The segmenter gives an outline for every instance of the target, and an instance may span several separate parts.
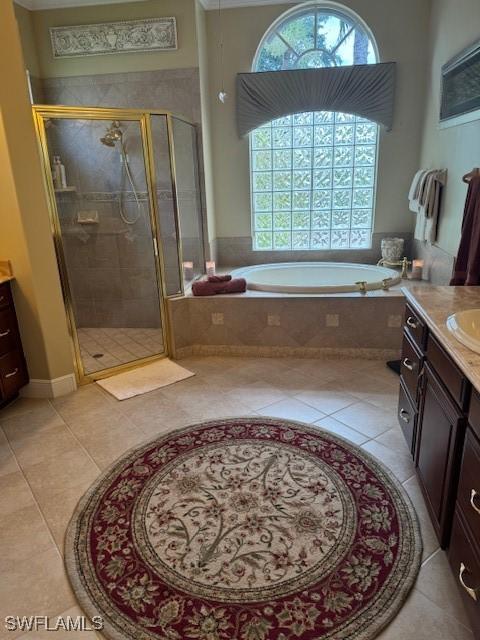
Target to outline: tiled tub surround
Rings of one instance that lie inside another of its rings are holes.
[[[452,275],[454,263],[454,257],[435,245],[425,242],[413,240],[413,257],[424,260],[423,277],[434,285],[448,285]]]
[[[411,257],[412,234],[401,232],[382,233],[373,233],[371,249],[348,249],[313,251],[253,251],[252,246],[252,237],[218,237],[211,244],[219,265],[228,265],[233,267],[276,262],[323,261],[336,262],[348,262],[374,264],[381,258],[380,244],[383,237],[400,237],[405,239],[404,255]]]
[[[215,354],[236,355],[316,357],[327,356],[354,357],[387,359],[399,357],[402,332],[404,301],[402,292],[398,289],[387,292],[370,292],[366,294],[350,294],[303,296],[270,294],[260,296],[258,291],[236,296],[190,297],[169,300],[168,304],[174,347],[174,356],[179,358],[194,354],[210,355]]]
[[[0,523],[1,568],[4,579],[0,581],[0,620],[7,615],[49,615],[53,625],[57,615],[83,615],[68,584],[62,557],[66,527],[77,502],[102,471],[130,448],[173,429],[204,420],[243,415],[265,415],[303,421],[345,437],[380,459],[403,484],[417,511],[423,540],[423,562],[418,579],[402,609],[377,640],[473,640],[445,554],[439,548],[404,439],[396,419],[396,406],[398,399],[398,377],[379,362],[360,359],[316,361],[292,358],[272,359],[193,357],[181,363],[196,373],[195,377],[120,403],[96,385],[89,385],[55,401],[22,399],[0,412],[0,500],[3,518]],[[93,640],[103,637],[93,632],[69,633],[7,632],[1,624],[0,637],[36,640],[49,636]]]

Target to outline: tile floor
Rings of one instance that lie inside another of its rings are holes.
[[[195,377],[146,395],[119,402],[94,385],[87,386],[68,396],[49,401],[22,399],[0,412],[0,520],[0,637],[40,639],[53,636],[47,632],[22,634],[4,630],[3,618],[7,615],[78,615],[80,611],[66,579],[62,560],[64,532],[76,502],[100,472],[127,449],[168,430],[205,419],[239,415],[256,414],[292,418],[313,424],[346,437],[382,460],[402,482],[417,509],[424,542],[423,562],[418,581],[400,613],[379,638],[383,640],[473,640],[445,554],[439,549],[414,473],[414,469],[396,419],[398,378],[380,362],[356,360],[329,360],[218,358],[183,359],[181,364],[198,373]],[[98,637],[92,632],[57,632],[54,637],[89,640]]]
[[[79,328],[77,333],[84,367],[87,374],[134,361],[139,358],[151,356],[163,352],[163,336],[161,328]]]

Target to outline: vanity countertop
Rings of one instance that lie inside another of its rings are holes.
[[[403,292],[407,300],[424,319],[429,329],[438,339],[444,348],[480,394],[480,355],[464,346],[451,334],[446,325],[447,318],[454,313],[461,311],[480,308],[480,286],[431,286],[429,287],[416,287],[404,288]]]
[[[14,278],[10,262],[6,260],[0,260],[0,284],[13,280]]]

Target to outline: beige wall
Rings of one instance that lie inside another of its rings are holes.
[[[21,39],[22,50],[26,68],[28,69],[33,76],[39,76],[40,71],[33,24],[33,12],[31,12],[19,5],[15,4],[14,8]]]
[[[480,9],[478,0],[433,0],[430,34],[430,69],[428,81],[428,97],[426,105],[422,149],[422,166],[448,169],[448,181],[444,193],[444,199],[439,226],[438,247],[455,256],[458,247],[466,190],[466,186],[461,179],[463,174],[480,165],[480,120],[473,122],[444,129],[439,129],[438,122],[440,103],[441,66],[451,58],[480,37]]]
[[[0,182],[0,256],[4,259],[11,259],[16,277],[14,285],[14,294],[29,371],[32,378],[51,379],[71,373],[73,369],[72,356],[53,245],[42,175],[27,90],[22,53],[13,6],[8,2],[0,2],[0,23],[2,27],[2,36],[0,40],[0,105],[1,113],[0,136],[0,164],[2,178]]]
[[[206,18],[206,13],[199,1],[200,0],[196,0],[195,9],[196,7],[196,29],[198,52],[198,60],[200,79],[200,92],[202,119],[202,137],[204,169],[205,198],[207,217],[207,223],[208,241],[215,239],[215,217],[214,186],[212,166],[212,133],[209,103],[210,97],[209,68],[208,70],[208,48]]]
[[[382,61],[397,61],[397,84],[394,125],[392,132],[381,133],[375,227],[376,232],[409,231],[413,224],[412,215],[408,213],[407,194],[410,181],[418,165],[424,95],[424,81],[426,70],[425,42],[428,26],[430,0],[377,0],[349,0],[345,2],[364,19],[374,32],[379,48]],[[211,111],[213,127],[213,171],[214,175],[217,237],[250,236],[250,211],[248,149],[248,141],[238,139],[235,124],[235,76],[237,72],[250,71],[253,57],[260,39],[273,20],[290,7],[286,4],[225,10],[223,16],[225,47],[225,83],[229,98],[226,105],[221,105],[216,98],[220,83],[217,45],[218,40],[217,15],[214,11],[207,12],[207,28],[209,44]]]
[[[195,27],[195,9],[194,0],[147,0],[143,2],[89,6],[73,8],[36,11],[31,12],[38,51],[39,69],[41,77],[56,77],[164,69],[183,68],[198,66]],[[52,55],[49,31],[49,27],[134,19],[176,16],[178,35],[178,49],[174,51],[120,54],[75,58],[54,59]]]

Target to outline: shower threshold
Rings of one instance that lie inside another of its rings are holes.
[[[129,363],[145,357],[153,356],[164,352],[162,328],[140,328],[82,327],[77,330],[78,339],[84,370],[87,375],[109,368]]]

